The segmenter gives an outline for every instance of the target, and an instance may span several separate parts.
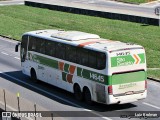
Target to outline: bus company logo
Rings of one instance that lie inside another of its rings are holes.
[[[124,58],[117,58],[117,66],[122,66],[133,65],[135,63],[132,61],[128,61]]]
[[[120,56],[112,57],[111,60],[111,67],[126,66],[136,64],[136,65],[139,64],[145,63],[145,58],[144,53],[142,54],[131,54],[133,55],[129,54],[131,55]]]
[[[11,118],[11,112],[2,112],[2,118]]]
[[[62,80],[67,81],[65,82],[73,83],[73,75],[76,69],[76,66],[70,65],[63,62],[58,62],[58,69],[62,71]]]

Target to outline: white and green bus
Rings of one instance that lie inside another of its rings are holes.
[[[66,90],[73,93],[78,100],[85,100],[89,105],[93,101],[105,104],[120,104],[133,102],[142,99],[146,98],[147,94],[147,85],[146,64],[145,51],[143,47],[139,45],[131,44],[124,43],[119,41],[113,41],[101,38],[97,35],[93,34],[76,31],[50,30],[39,30],[25,33],[22,37],[21,48],[20,54],[21,58],[22,72],[26,75],[30,76],[31,80],[35,81],[39,80],[58,87]],[[16,48],[17,51],[17,45]]]

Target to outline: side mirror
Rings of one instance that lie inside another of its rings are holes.
[[[15,47],[15,52],[18,52],[18,48],[20,44],[19,42]]]

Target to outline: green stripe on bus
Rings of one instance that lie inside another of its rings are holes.
[[[67,73],[63,72],[62,73],[62,78],[64,81],[68,81],[66,79]]]
[[[91,80],[99,83],[106,84],[107,84],[108,79],[107,75],[105,75],[91,71],[84,69],[78,67],[77,70],[77,76]]]
[[[145,71],[137,71],[139,72],[134,72],[122,74],[117,74],[113,75],[111,81],[112,83],[110,84],[114,85],[119,84],[130,83],[134,82],[143,81],[147,79],[147,76]]]
[[[53,60],[48,58],[37,55],[33,54],[35,55],[32,54],[32,58],[34,62],[37,62],[44,65],[54,68],[58,69],[58,61]]]
[[[69,73],[69,64],[67,64],[65,63],[64,67],[64,71],[68,73]]]
[[[77,76],[84,78],[100,83],[107,85],[112,85],[121,84],[134,82],[143,81],[147,79],[147,76],[145,71],[132,72],[130,73],[117,74],[110,76],[105,75],[91,71],[84,69],[78,67],[77,70]]]
[[[145,63],[145,54],[138,54],[138,56],[139,56],[141,60],[140,63]]]
[[[82,68],[77,67],[77,76],[82,77],[81,74]]]

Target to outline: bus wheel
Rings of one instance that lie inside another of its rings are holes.
[[[87,104],[92,105],[93,105],[93,101],[91,99],[91,94],[88,88],[84,89],[84,99]]]
[[[75,97],[78,101],[82,101],[83,97],[81,90],[79,86],[80,85],[75,84],[77,85],[74,85],[74,93]]]
[[[36,73],[34,69],[32,67],[31,71],[30,75],[31,73],[31,80],[36,83],[38,82]]]

